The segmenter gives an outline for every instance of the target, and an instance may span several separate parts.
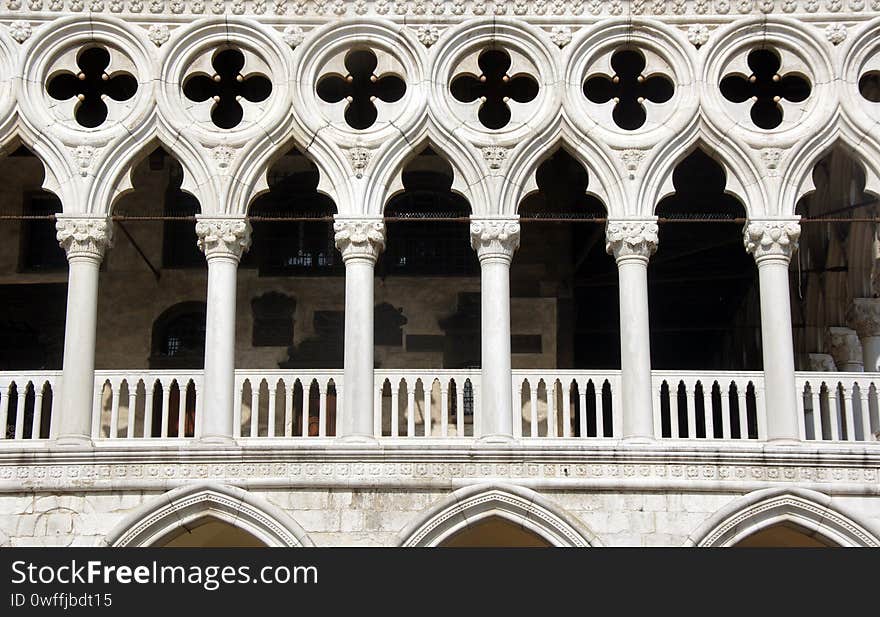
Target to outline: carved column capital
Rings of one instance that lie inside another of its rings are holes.
[[[471,218],[470,232],[472,248],[477,251],[478,258],[482,262],[488,260],[498,260],[505,261],[509,264],[512,260],[514,252],[520,247],[520,224],[517,218]]]
[[[860,339],[880,336],[880,298],[855,298],[847,313],[847,320],[849,325],[856,330]]]
[[[856,331],[849,328],[841,327],[830,327],[827,329],[829,350],[839,370],[851,370],[854,365],[862,365],[863,361],[862,347]]]
[[[85,216],[58,214],[56,218],[56,237],[61,247],[66,251],[68,260],[83,257],[101,261],[107,248],[112,245],[112,222],[109,217],[101,216]]]
[[[196,231],[198,238],[198,246],[205,254],[207,259],[220,258],[239,260],[251,245],[251,227],[249,221],[243,217],[208,217],[197,216]]]
[[[337,249],[341,252],[344,262],[354,259],[376,261],[379,255],[385,249],[385,223],[379,218],[371,217],[369,218],[337,218],[334,222],[334,238]]]
[[[606,251],[614,256],[616,260],[628,258],[636,258],[647,260],[656,251],[659,241],[657,219],[632,219],[630,220],[609,220],[606,225]]]
[[[813,372],[837,372],[837,367],[833,358],[830,354],[818,353],[809,353],[809,370]]]
[[[797,249],[800,232],[800,224],[798,219],[766,219],[764,220],[749,220],[744,229],[744,245],[747,251],[752,254],[758,263],[766,259],[782,259],[789,261],[793,253]]]

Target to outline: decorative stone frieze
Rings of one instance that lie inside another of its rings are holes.
[[[374,262],[385,248],[385,226],[382,220],[374,218],[341,218],[334,221],[334,239],[337,249],[342,253],[343,261],[347,261],[351,259],[368,259]]]
[[[476,250],[480,261],[491,259],[498,259],[511,261],[514,253],[519,247],[520,241],[520,226],[518,219],[508,218],[504,219],[499,218],[495,219],[472,219],[470,231],[472,247]]]
[[[231,258],[237,260],[248,250],[251,244],[251,225],[245,218],[211,218],[198,216],[196,226],[196,233],[198,237],[198,246],[205,254],[207,259],[218,258]]]
[[[862,371],[863,361],[862,347],[856,331],[845,327],[829,327],[827,330],[828,337],[827,341],[830,353],[833,358],[839,370],[846,371]]]
[[[798,246],[798,241],[800,234],[800,225],[797,220],[787,219],[777,220],[755,220],[749,221],[744,229],[744,244],[747,251],[752,254],[757,261],[768,258],[782,258],[788,261]]]
[[[69,260],[74,258],[83,257],[91,258],[100,261],[103,257],[106,249],[112,245],[112,223],[105,217],[71,216],[59,214],[56,221],[57,240],[66,253]]]
[[[847,313],[847,322],[857,333],[860,339],[870,337],[875,337],[880,336],[880,298],[855,298]]]
[[[606,251],[617,259],[629,257],[638,257],[647,259],[656,251],[659,241],[658,233],[659,229],[655,220],[635,220],[619,221],[608,221],[606,229]]]
[[[813,372],[834,372],[838,370],[833,357],[830,354],[818,353],[809,353],[809,370]]]

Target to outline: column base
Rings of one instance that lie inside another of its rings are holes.
[[[70,434],[66,435],[61,435],[56,438],[53,445],[64,448],[92,448],[94,445],[92,439],[88,436],[76,434]]]
[[[632,435],[628,436],[624,436],[621,441],[628,445],[638,445],[642,444],[647,445],[652,445],[656,443],[656,439],[651,436],[639,435]]]
[[[208,435],[197,438],[193,443],[193,447],[235,447],[238,445],[235,439],[229,436],[223,435]]]
[[[372,435],[356,434],[344,435],[338,437],[337,441],[342,444],[378,447],[379,443],[377,439]]]
[[[765,443],[768,445],[777,446],[798,446],[803,445],[803,441],[793,438],[783,437],[781,438],[768,438]]]
[[[477,439],[476,444],[482,446],[512,445],[518,442],[512,435],[506,434],[491,434],[489,435],[484,435]]]

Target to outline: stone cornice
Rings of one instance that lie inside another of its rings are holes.
[[[112,223],[107,217],[83,216],[77,216],[58,214],[56,218],[56,238],[67,254],[68,259],[81,258],[88,258],[101,261],[107,248],[112,245]]]
[[[455,23],[469,18],[510,17],[549,23],[590,23],[604,18],[625,16],[662,19],[682,23],[708,22],[715,23],[751,16],[774,15],[805,18],[825,22],[872,18],[880,8],[879,0],[500,0],[3,0],[0,4],[0,19],[16,19],[45,20],[68,14],[99,14],[129,17],[146,22],[167,21],[224,15],[245,16],[273,22],[281,20],[304,24],[324,23],[342,18],[377,17],[415,25]]]
[[[436,446],[424,447],[385,446],[381,449],[348,448],[330,445],[294,448],[268,442],[262,447],[233,448],[222,450],[180,450],[178,444],[164,448],[100,448],[76,452],[47,450],[25,452],[0,449],[0,492],[50,491],[162,490],[196,481],[215,480],[256,488],[369,486],[445,488],[498,480],[540,488],[618,488],[662,490],[676,487],[693,491],[743,491],[785,484],[839,493],[861,494],[877,489],[880,482],[880,450],[875,443],[862,446],[845,445],[774,446],[757,444],[691,445],[624,447],[614,441],[606,445],[544,448],[526,447],[501,448]]]
[[[240,217],[230,217],[218,218],[197,216],[196,233],[198,237],[198,246],[205,254],[208,260],[215,258],[227,258],[239,260],[244,252],[248,250],[251,243],[251,227],[247,219]]]
[[[470,226],[471,246],[477,253],[480,261],[498,259],[509,263],[520,244],[520,224],[517,218],[472,218]]]
[[[766,219],[764,220],[749,220],[744,229],[744,245],[747,251],[752,254],[757,262],[767,259],[781,259],[790,260],[793,253],[797,248],[800,234],[800,225],[797,219]]]
[[[608,220],[606,227],[606,251],[618,260],[629,257],[637,257],[647,260],[656,250],[659,242],[658,233],[658,226],[655,219],[648,220]]]
[[[345,218],[341,217],[334,220],[334,239],[336,247],[341,253],[344,261],[355,259],[365,259],[375,262],[385,246],[385,225],[381,218]]]

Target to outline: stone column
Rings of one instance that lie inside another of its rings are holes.
[[[476,250],[481,267],[481,441],[493,443],[511,441],[513,437],[513,413],[511,359],[510,295],[510,267],[514,253],[519,246],[520,238],[520,225],[517,218],[491,218],[485,219],[471,218],[471,245]]]
[[[848,320],[850,325],[856,330],[861,343],[863,356],[863,367],[866,372],[880,372],[880,298],[855,298],[849,311]]]
[[[844,327],[827,327],[829,350],[839,371],[848,372],[864,372],[863,357],[863,350],[857,331]]]
[[[797,247],[800,230],[799,222],[795,219],[750,220],[744,228],[744,242],[746,250],[754,256],[758,268],[760,293],[761,325],[767,434],[768,440],[799,440],[799,434],[797,414],[792,327],[789,286],[789,264],[792,254]]]
[[[646,220],[626,220],[608,221],[606,229],[606,251],[614,256],[618,266],[620,307],[621,380],[622,384],[621,405],[623,437],[629,439],[654,439],[653,405],[650,352],[649,309],[648,299],[647,268],[650,256],[656,251],[658,243],[658,226],[654,218]]]
[[[350,441],[369,441],[374,438],[373,433],[374,403],[374,266],[385,245],[385,227],[381,218],[365,217],[361,218],[337,218],[334,223],[336,248],[341,252],[345,268],[345,309],[343,411],[339,436]]]
[[[243,216],[203,216],[199,215],[196,224],[199,248],[205,253],[208,270],[206,329],[204,377],[201,392],[203,398],[202,415],[197,432],[199,442],[205,444],[231,444],[233,440],[233,427],[235,387],[235,339],[237,268],[242,255],[251,245],[251,226]]]
[[[99,269],[105,252],[112,242],[112,223],[107,217],[57,214],[57,240],[67,253],[69,268],[62,378],[57,435],[57,444],[62,445],[87,445],[91,443],[91,424],[94,395],[94,377]]]

